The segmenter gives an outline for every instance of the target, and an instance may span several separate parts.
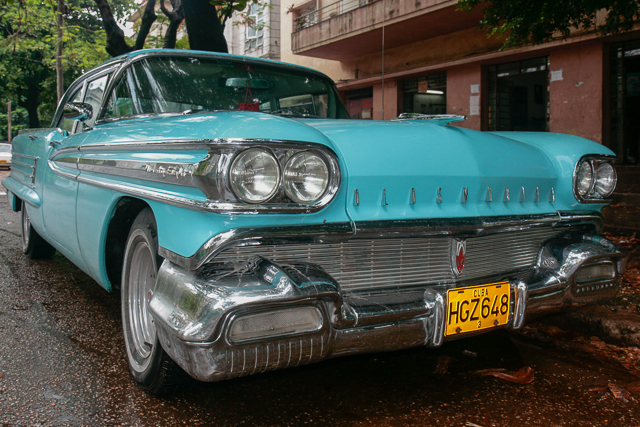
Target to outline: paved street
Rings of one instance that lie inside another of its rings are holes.
[[[323,363],[224,382],[207,384],[186,380],[172,397],[152,398],[136,386],[130,377],[124,357],[118,294],[108,294],[91,279],[58,254],[52,260],[30,261],[21,252],[19,214],[11,212],[4,195],[0,195],[0,424],[12,426],[106,425],[163,426],[181,425],[250,426],[482,426],[640,426],[640,396],[632,394],[627,402],[601,390],[611,383],[624,384],[638,380],[620,366],[576,354],[571,351],[500,331],[472,339],[452,342],[437,350],[422,348],[400,352],[335,359]],[[535,380],[527,385],[478,374],[479,370],[497,368],[516,371],[525,366],[534,368]],[[0,170],[0,179],[8,174]]]

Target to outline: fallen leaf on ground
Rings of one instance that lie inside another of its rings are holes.
[[[640,395],[640,382],[635,382],[637,383],[628,384],[626,387],[627,390],[631,393],[636,395]]]
[[[466,422],[465,425],[465,427],[483,427],[479,425],[471,422]]]
[[[502,368],[498,368],[494,369],[485,369],[476,371],[473,373],[481,375],[485,375],[491,372],[506,372],[506,369]]]
[[[519,371],[515,372],[503,372],[503,370],[485,370],[488,371],[481,374],[483,375],[488,375],[503,379],[512,382],[523,384],[528,384],[534,381],[534,369],[530,367],[522,367]]]
[[[626,402],[629,400],[630,396],[627,390],[622,386],[617,385],[609,382],[608,386],[612,393],[616,399],[620,399]]]
[[[437,359],[439,360],[438,361],[436,367],[434,371],[435,374],[440,374],[442,375],[447,373],[449,365],[452,359],[450,357],[446,356],[442,356]]]

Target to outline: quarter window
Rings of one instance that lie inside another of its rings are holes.
[[[58,126],[60,128],[67,131],[69,133],[73,133],[75,121],[73,120],[66,119],[63,114],[60,119]],[[68,102],[81,102],[82,98],[82,91],[80,87],[73,95]]]
[[[88,83],[87,91],[85,97],[84,102],[90,104],[93,108],[93,116],[84,122],[85,126],[93,127],[97,117],[98,111],[101,105],[104,94],[109,76],[110,75],[105,75],[101,77]]]

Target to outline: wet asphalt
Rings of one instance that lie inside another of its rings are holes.
[[[364,355],[335,359],[312,365],[217,383],[200,383],[186,378],[173,395],[161,398],[150,396],[138,387],[130,377],[125,359],[121,330],[119,294],[108,293],[58,253],[51,260],[31,261],[21,253],[20,215],[10,211],[4,191],[0,185],[0,426],[243,426],[616,426],[640,426],[640,395],[625,401],[591,389],[634,381],[626,371],[555,348],[546,347],[501,330],[474,338],[447,343],[440,349],[421,348],[391,353]],[[529,384],[518,384],[475,373],[481,369],[501,368],[513,371],[526,366],[535,368],[535,380]],[[0,179],[8,174],[0,171]]]

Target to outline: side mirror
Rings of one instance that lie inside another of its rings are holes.
[[[64,117],[69,120],[78,120],[82,122],[89,119],[93,116],[93,108],[91,104],[78,102],[73,102],[65,104],[63,114]]]

